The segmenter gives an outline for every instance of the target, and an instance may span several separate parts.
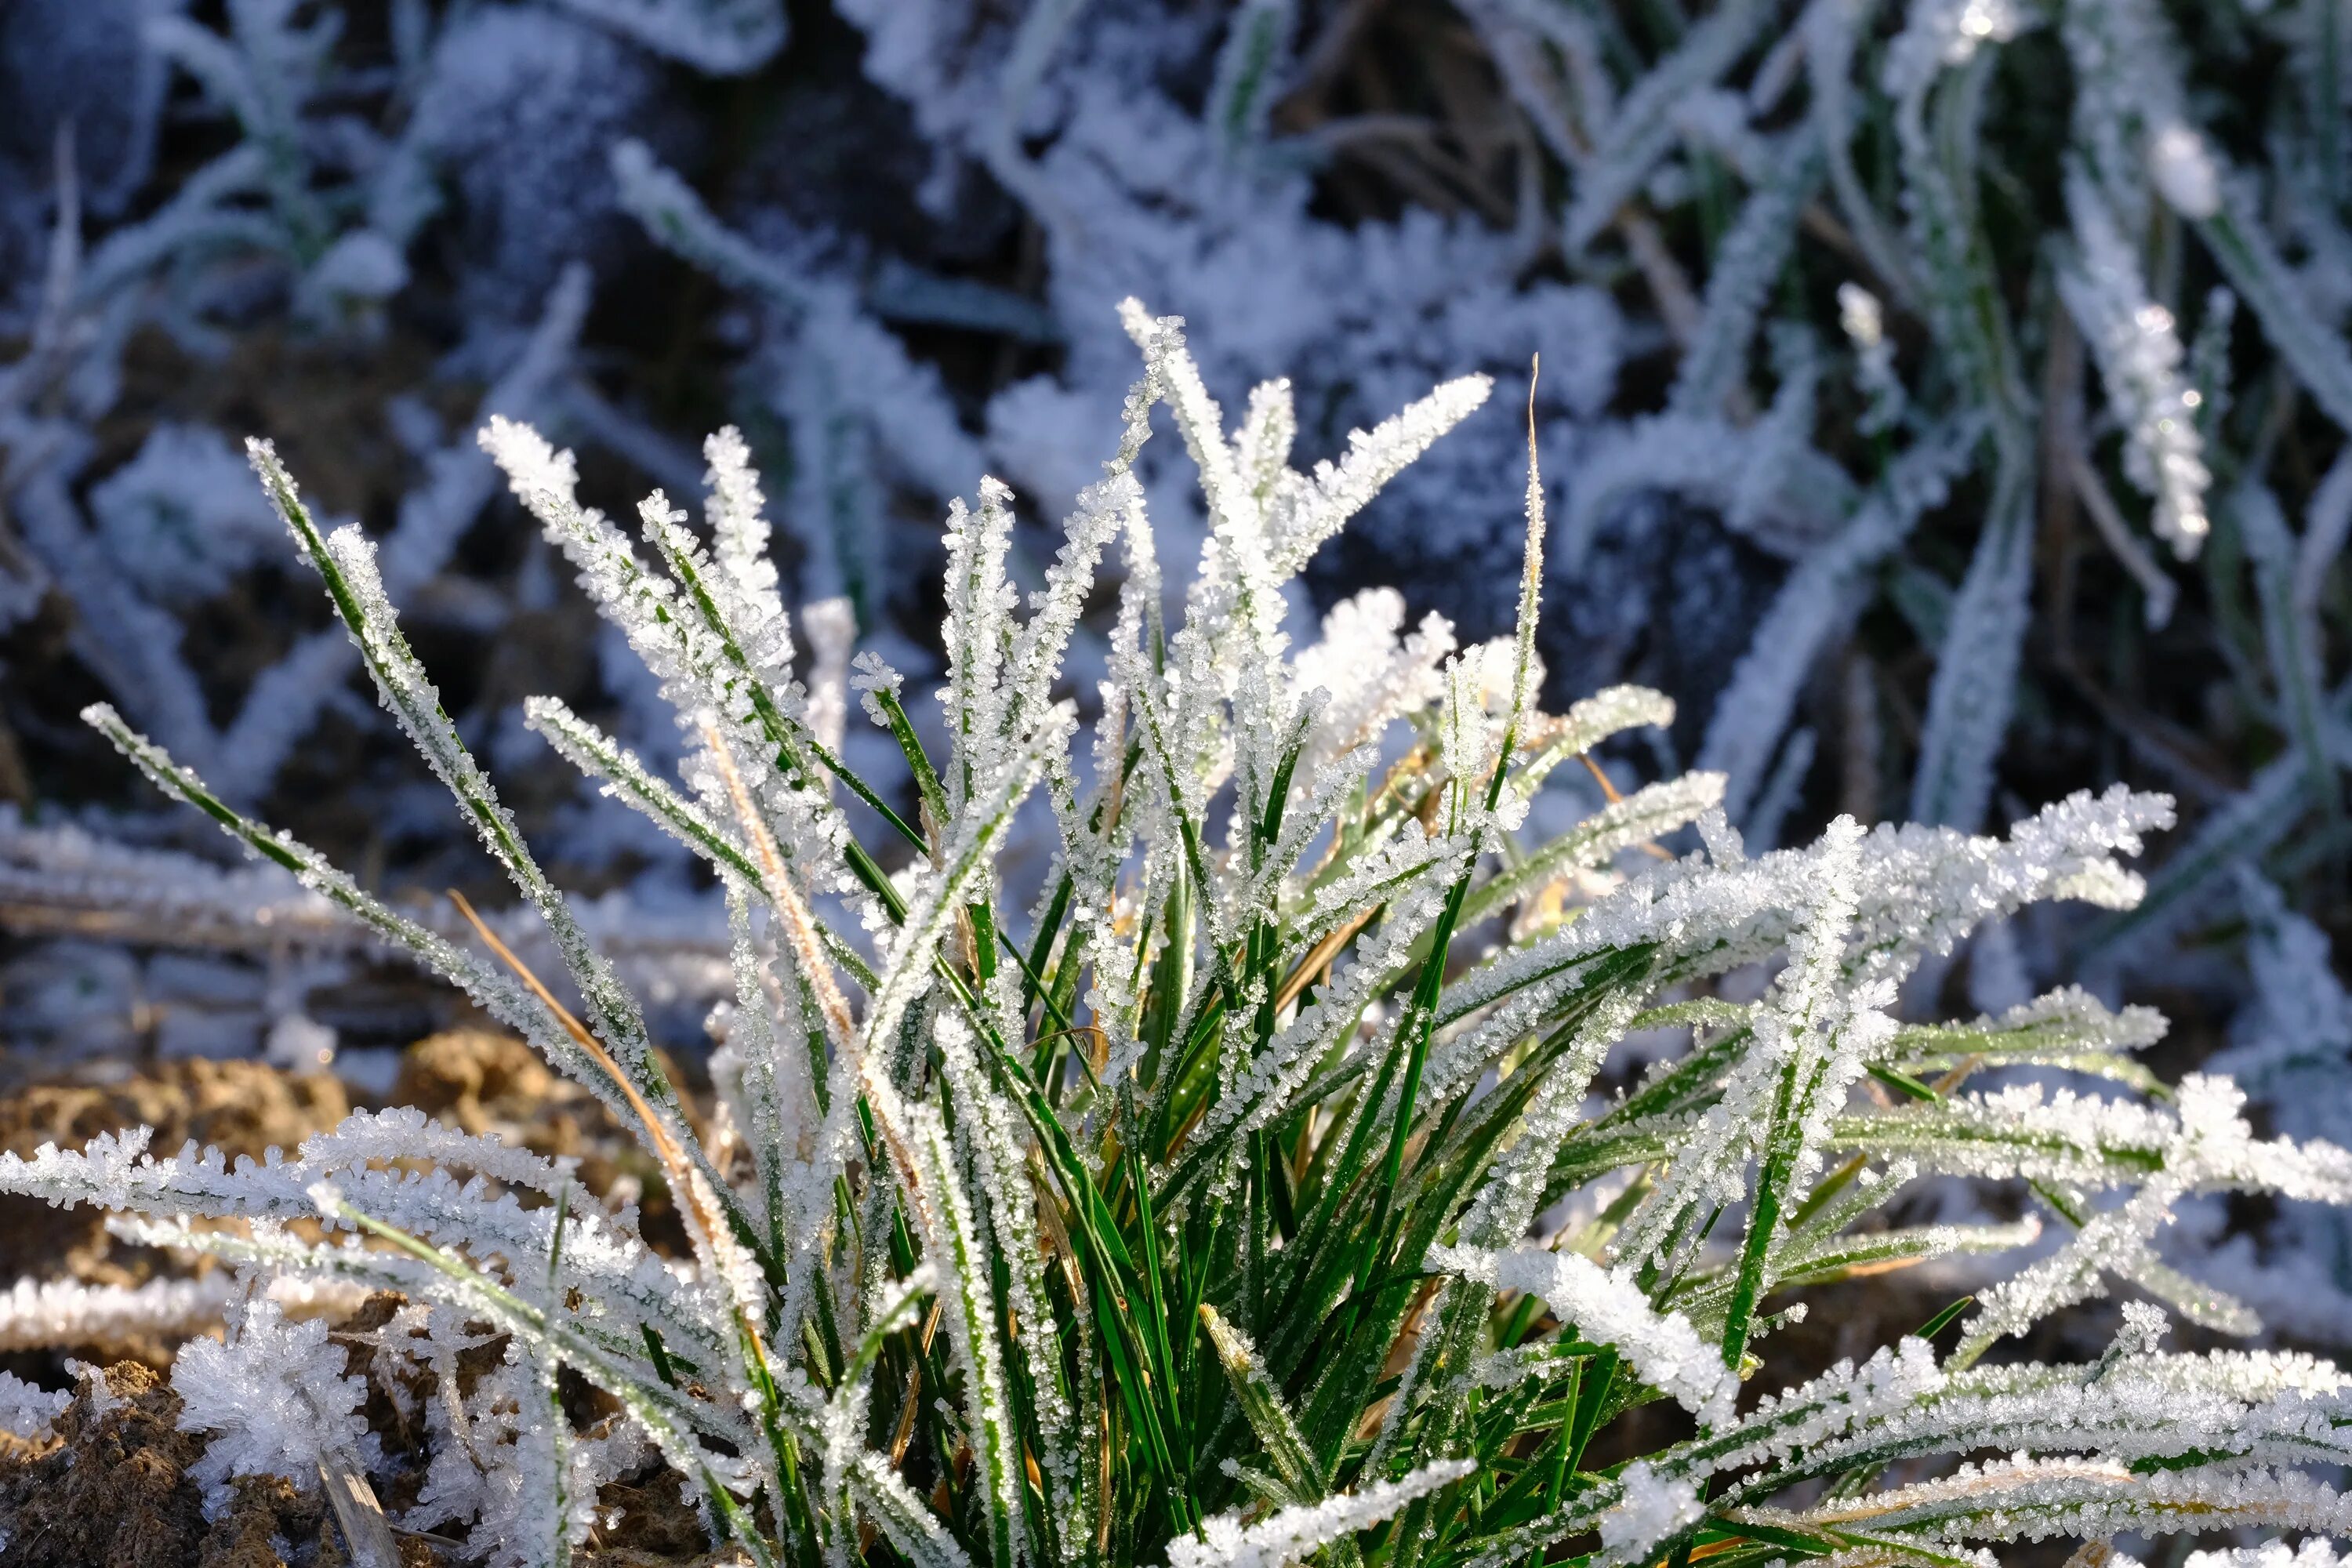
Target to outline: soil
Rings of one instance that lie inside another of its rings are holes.
[[[103,1369],[104,1399],[84,1387],[46,1443],[31,1444],[0,1435],[0,1559],[14,1568],[346,1568],[349,1561],[326,1503],[276,1477],[239,1478],[228,1506],[217,1520],[205,1518],[201,1488],[185,1475],[204,1452],[204,1437],[176,1428],[182,1403],[163,1374],[137,1363],[121,1362]],[[575,1552],[572,1568],[730,1568],[742,1560],[730,1551],[712,1551],[697,1517],[667,1479],[656,1474],[607,1486],[599,1498],[604,1510],[620,1521]],[[367,1416],[402,1475],[413,1481],[425,1459],[373,1379]],[[394,1531],[403,1568],[455,1568],[467,1560],[438,1537]],[[383,1326],[401,1299],[375,1297],[350,1322],[353,1329]],[[394,1518],[410,1500],[396,1484],[382,1500]]]
[[[219,1519],[205,1518],[200,1489],[184,1472],[204,1452],[204,1436],[176,1429],[181,1402],[167,1382],[173,1345],[132,1338],[0,1357],[0,1366],[51,1388],[69,1381],[68,1354],[105,1363],[100,1398],[88,1384],[43,1444],[0,1436],[0,1562],[11,1568],[345,1568],[348,1560],[322,1499],[274,1478],[244,1478]],[[45,1142],[74,1148],[99,1133],[150,1124],[155,1150],[173,1152],[190,1139],[237,1157],[292,1147],[349,1114],[353,1097],[331,1073],[290,1074],[259,1062],[186,1059],[0,1091],[0,1148],[28,1155]],[[427,1037],[406,1050],[391,1100],[418,1107],[447,1124],[578,1161],[583,1180],[602,1194],[651,1173],[586,1091],[554,1073],[522,1041],[475,1028]],[[95,1213],[0,1197],[0,1264],[9,1276],[126,1285],[190,1271],[186,1258],[115,1241]],[[656,1471],[606,1487],[599,1502],[614,1523],[576,1553],[573,1568],[718,1568],[739,1559],[712,1550],[695,1511]],[[400,1415],[428,1389],[411,1386],[396,1400],[360,1338],[388,1324],[403,1299],[380,1293],[340,1322],[350,1373],[369,1378],[365,1415],[387,1458],[377,1492],[392,1519],[414,1503],[429,1458],[421,1425]],[[467,1560],[440,1536],[394,1532],[405,1568],[453,1568]],[[659,1247],[677,1224],[656,1181],[641,1202],[647,1237]],[[499,1363],[504,1342],[494,1340],[460,1356],[460,1387]],[[583,1385],[581,1417],[609,1414]]]
[[[216,1521],[205,1518],[201,1488],[185,1474],[205,1449],[202,1437],[176,1428],[182,1401],[160,1373],[126,1361],[104,1369],[102,1400],[88,1384],[58,1422],[56,1439],[42,1447],[11,1441],[0,1453],[0,1529],[11,1568],[341,1568],[347,1562],[322,1502],[274,1478],[242,1478],[228,1506]],[[402,1540],[403,1568],[438,1568],[444,1561],[426,1542]]]

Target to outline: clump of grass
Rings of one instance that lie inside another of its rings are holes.
[[[1972,1024],[1899,1023],[1897,983],[1985,921],[2048,898],[2127,907],[2140,884],[2116,863],[2170,806],[2125,791],[2068,798],[1995,837],[1839,822],[1814,846],[1748,857],[1706,773],[1645,784],[1551,837],[1527,828],[1549,774],[1670,705],[1630,687],[1540,713],[1533,646],[1545,521],[1533,460],[1517,635],[1459,651],[1438,625],[1406,639],[1380,594],[1343,605],[1314,648],[1291,649],[1282,587],[1382,484],[1485,397],[1480,380],[1448,383],[1309,473],[1291,468],[1287,387],[1261,386],[1231,432],[1168,320],[1129,306],[1143,363],[1118,446],[1024,614],[1005,566],[1013,497],[992,480],[949,516],[943,749],[926,747],[893,670],[861,658],[863,708],[902,752],[909,789],[853,774],[819,718],[846,694],[802,689],[742,444],[713,438],[708,547],[658,493],[639,510],[653,563],[574,493],[571,459],[518,425],[483,434],[517,492],[664,683],[694,746],[681,779],[664,779],[560,704],[531,709],[551,742],[709,861],[733,911],[738,994],[714,1068],[724,1114],[698,1130],[652,1049],[640,1011],[533,859],[403,637],[362,533],[322,534],[266,443],[253,461],[395,716],[551,933],[576,1009],[478,926],[488,957],[454,945],[372,897],[304,846],[247,820],[102,706],[88,716],[158,784],[445,975],[600,1096],[667,1181],[692,1256],[667,1261],[560,1165],[396,1111],[363,1114],[268,1163],[150,1155],[137,1134],[0,1162],[0,1190],[124,1210],[121,1231],[268,1273],[393,1288],[420,1304],[404,1352],[437,1367],[486,1330],[510,1347],[435,1460],[431,1518],[471,1520],[473,1551],[500,1563],[562,1563],[596,1521],[597,1486],[650,1448],[701,1497],[712,1529],[758,1564],[1276,1564],[1312,1557],[1404,1567],[1987,1561],[1985,1541],[2231,1529],[2336,1530],[2347,1506],[2311,1468],[2351,1458],[2343,1374],[2297,1355],[2162,1352],[2163,1311],[2141,1302],[2095,1365],[1983,1365],[1997,1342],[2120,1280],[2198,1324],[2245,1332],[2252,1315],[2158,1254],[2172,1199],[2213,1189],[2352,1199],[2352,1156],[2252,1136],[2225,1080],[2159,1085],[2133,1058],[2162,1022],[2071,990]],[[1922,1331],[1759,1399],[1746,1389],[1784,1289],[2039,1241],[2028,1262]],[[309,1357],[323,1340],[248,1325],[221,1365],[273,1394],[273,1420],[228,1431],[213,1473],[363,1466]],[[1171,614],[1133,463],[1163,402],[1199,470],[1211,526],[1198,574]],[[1114,543],[1126,568],[1096,718],[1052,699],[1082,608]],[[1925,1182],[2014,1190],[2028,1218],[1907,1224],[1898,1202]],[[1024,919],[1003,871],[1022,804],[1042,790],[1056,825],[1043,893]],[[1670,1400],[1689,1433],[1604,1462],[1613,1422]],[[557,1393],[560,1372],[604,1390],[622,1415],[583,1433]],[[913,853],[895,878],[853,832],[847,797]],[[1616,868],[1620,855],[1695,824],[1705,847]],[[1612,1050],[1681,1040],[1608,1096]],[[1753,1001],[1712,994],[1717,976],[1766,965],[1776,976]]]

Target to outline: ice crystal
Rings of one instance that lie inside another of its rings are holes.
[[[2183,560],[2193,556],[2211,528],[2203,496],[2211,477],[2203,461],[2196,412],[2200,395],[2179,374],[2183,353],[2170,311],[2148,298],[2105,200],[2085,176],[2070,180],[2067,194],[2081,254],[2078,267],[2062,275],[2060,285],[2071,311],[2095,351],[2116,405],[2127,414],[2125,470],[2136,485],[2156,498],[2155,530]]]
[[[1622,1496],[1600,1520],[1601,1538],[1613,1563],[1636,1562],[1660,1542],[1697,1521],[1703,1512],[1696,1489],[1689,1481],[1659,1477],[1647,1463],[1635,1461],[1621,1479]]]
[[[72,1403],[70,1393],[45,1391],[10,1373],[0,1372],[0,1429],[20,1438],[37,1439],[47,1435],[51,1423]]]
[[[189,1476],[205,1489],[206,1514],[216,1517],[231,1500],[230,1478],[258,1474],[278,1475],[304,1491],[317,1485],[319,1466],[363,1463],[377,1444],[360,1412],[367,1394],[362,1380],[342,1375],[334,1368],[327,1321],[314,1318],[291,1322],[266,1298],[248,1304],[226,1342],[194,1339],[183,1348],[173,1366],[172,1383],[183,1402],[179,1426],[185,1430],[216,1434]]]
[[[1394,1481],[1381,1481],[1354,1493],[1339,1495],[1310,1505],[1292,1505],[1247,1526],[1223,1514],[1204,1521],[1205,1541],[1178,1540],[1170,1543],[1168,1568],[1281,1568],[1302,1561],[1317,1548],[1394,1515],[1404,1504],[1469,1475],[1475,1467],[1467,1461],[1437,1461]]]
[[[235,1282],[223,1275],[203,1279],[158,1279],[139,1286],[86,1285],[69,1280],[42,1281],[21,1279],[0,1300],[0,1350],[19,1351],[116,1341],[131,1336],[153,1336],[172,1342],[215,1323],[237,1293]]]
[[[1605,1270],[1587,1258],[1570,1253],[1516,1250],[1490,1256],[1440,1248],[1430,1256],[1433,1267],[1460,1273],[1501,1289],[1526,1291],[1539,1296],[1564,1322],[1573,1324],[1582,1338],[1615,1348],[1644,1378],[1711,1425],[1727,1420],[1738,1388],[1738,1378],[1723,1365],[1718,1348],[1706,1343],[1681,1314],[1658,1315],[1630,1271]]]

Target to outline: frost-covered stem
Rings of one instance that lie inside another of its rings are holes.
[[[1004,1261],[1009,1308],[1019,1326],[1013,1339],[1024,1367],[1045,1449],[1041,1458],[1050,1531],[1062,1542],[1065,1560],[1076,1560],[1096,1528],[1086,1513],[1078,1473],[1086,1442],[1063,1371],[1060,1333],[1050,1308],[1025,1152],[1017,1132],[1019,1113],[987,1079],[969,1032],[953,1017],[942,1016],[935,1032],[961,1140],[968,1148],[996,1252]]]
[[[1473,1460],[1446,1460],[1429,1465],[1394,1481],[1373,1481],[1352,1492],[1283,1508],[1245,1527],[1238,1515],[1220,1515],[1204,1521],[1200,1539],[1180,1537],[1169,1543],[1169,1568],[1278,1568],[1305,1559],[1321,1545],[1342,1539],[1391,1516],[1409,1503],[1470,1476],[1478,1468]]]
[[[1487,833],[1502,798],[1523,718],[1531,707],[1533,661],[1539,611],[1547,521],[1534,420],[1535,367],[1531,367],[1528,416],[1528,471],[1525,497],[1526,531],[1515,642],[1511,707],[1469,836],[1470,843],[1433,932],[1411,999],[1396,1028],[1396,1047],[1404,1051],[1404,1066],[1374,1202],[1373,1245],[1365,1251],[1355,1279],[1357,1291],[1365,1290],[1389,1241],[1385,1230],[1412,1123],[1452,938],[1465,902]],[[1389,1073],[1387,1063],[1367,1095],[1360,1116],[1382,1109]]]
[[[1855,122],[1849,74],[1857,38],[1874,17],[1878,0],[1811,0],[1798,26],[1804,42],[1812,120],[1822,142],[1831,184],[1848,226],[1877,275],[1906,305],[1916,301],[1918,289],[1905,254],[1861,183],[1849,145]]]
[[[1714,414],[1747,380],[1745,363],[1764,301],[1794,247],[1800,211],[1813,194],[1822,167],[1819,141],[1809,121],[1776,146],[1770,176],[1748,199],[1717,248],[1697,336],[1685,354],[1667,404],[1670,412],[1684,415]]]
[[[833,1513],[826,1521],[826,1561],[839,1568],[851,1568],[861,1560],[856,1542],[858,1458],[866,1454],[862,1431],[873,1365],[880,1357],[889,1338],[916,1321],[922,1298],[938,1289],[937,1269],[927,1263],[896,1283],[867,1311],[866,1331],[840,1373],[824,1412],[823,1456],[825,1479],[832,1495]]]
[[[1979,46],[1954,70],[1930,66],[1906,85],[1895,115],[1904,165],[1913,181],[1913,224],[1928,265],[1927,299],[1938,337],[1964,367],[1990,416],[1995,468],[1992,500],[1953,615],[1932,689],[1913,797],[1914,816],[1972,830],[1990,798],[1993,765],[2006,728],[2032,575],[2032,402],[2020,379],[2008,315],[1976,217],[1974,194],[1982,100],[1991,64],[1990,50]],[[1932,8],[1915,7],[1915,19],[1932,14]]]
[[[673,1463],[700,1479],[704,1493],[732,1537],[751,1556],[756,1568],[778,1568],[777,1561],[756,1526],[709,1464],[704,1450],[684,1427],[673,1422],[660,1399],[583,1337],[569,1330],[562,1321],[524,1300],[455,1256],[350,1205],[335,1188],[321,1183],[310,1194],[322,1215],[367,1232],[449,1280],[464,1305],[571,1364],[622,1403]]]
[[[708,755],[722,778],[740,826],[753,847],[757,883],[782,921],[804,982],[812,988],[835,1050],[852,1050],[857,1031],[846,1001],[834,980],[824,947],[817,938],[817,923],[791,880],[775,843],[752,802],[727,741],[715,726],[706,725],[702,732]]]
[[[2331,823],[2342,819],[2342,794],[2326,739],[2316,618],[2297,607],[2294,577],[2299,552],[2286,520],[2268,489],[2251,479],[2240,486],[2231,504],[2252,569],[2263,620],[2265,647],[2286,728],[2304,759],[2312,795]]]
[[[792,1469],[773,1365],[765,1344],[762,1276],[751,1249],[757,1247],[756,1234],[732,1189],[710,1173],[709,1155],[699,1140],[681,1141],[589,1031],[577,1023],[512,954],[459,894],[451,894],[483,941],[507,963],[566,1026],[581,1048],[613,1076],[646,1131],[647,1142],[659,1162],[700,1263],[722,1288],[731,1311],[741,1370],[756,1394],[760,1412],[781,1471]]]
[[[733,837],[667,782],[652,773],[633,752],[577,714],[559,699],[541,696],[525,700],[525,723],[586,777],[602,782],[607,793],[641,812],[713,865],[755,883],[762,871]]]
[[[248,441],[248,454],[269,498],[308,562],[320,574],[334,607],[362,655],[382,696],[524,896],[538,908],[601,1036],[609,1043],[624,1075],[638,1080],[668,1116],[677,1109],[677,1095],[651,1058],[642,1018],[634,998],[585,938],[562,895],[549,882],[452,723],[400,629],[376,577],[373,548],[354,526],[340,530],[331,540],[320,533],[268,442]]]
[[[1991,795],[1995,766],[2008,723],[2029,607],[2033,518],[2030,459],[2001,447],[1982,532],[1958,595],[1933,683],[1914,784],[1911,815],[1918,820],[1972,829],[1980,822]]]
[[[2318,318],[2305,302],[2300,289],[2239,184],[2225,183],[2219,210],[2197,225],[2199,233],[2237,291],[2253,310],[2273,348],[2328,417],[2345,431],[2352,432],[2352,354],[2341,335]]]
[[[1019,1436],[1008,1399],[987,1256],[938,1110],[927,1103],[908,1108],[908,1131],[923,1188],[914,1195],[928,1253],[942,1275],[943,1297],[950,1304],[950,1340],[964,1372],[971,1438],[978,1457],[985,1497],[986,1527],[992,1568],[1009,1568],[1026,1558]]]
[[[638,1121],[621,1083],[594,1055],[582,1050],[562,1020],[562,1009],[456,948],[441,936],[365,893],[315,850],[283,833],[273,833],[236,813],[163,750],[127,726],[108,704],[95,704],[82,714],[166,795],[201,810],[254,855],[285,868],[309,888],[343,908],[396,948],[409,952],[423,965],[456,984],[496,1019],[519,1032],[551,1058],[592,1088],[640,1139],[651,1135]]]

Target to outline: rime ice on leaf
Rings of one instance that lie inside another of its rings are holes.
[[[1683,1316],[1657,1314],[1629,1275],[1608,1270],[1576,1254],[1518,1249],[1491,1256],[1441,1248],[1431,1255],[1432,1266],[1461,1273],[1501,1289],[1525,1291],[1539,1296],[1562,1321],[1574,1325],[1581,1338],[1615,1347],[1645,1380],[1670,1394],[1689,1411],[1714,1426],[1728,1418],[1738,1384],[1715,1347],[1704,1342]]]
[[[1376,1483],[1352,1494],[1342,1494],[1311,1505],[1293,1505],[1246,1526],[1228,1515],[1204,1521],[1205,1542],[1180,1539],[1170,1543],[1168,1568],[1285,1568],[1307,1557],[1318,1547],[1387,1519],[1415,1499],[1469,1475],[1475,1467],[1465,1461],[1438,1461],[1395,1480]]]

